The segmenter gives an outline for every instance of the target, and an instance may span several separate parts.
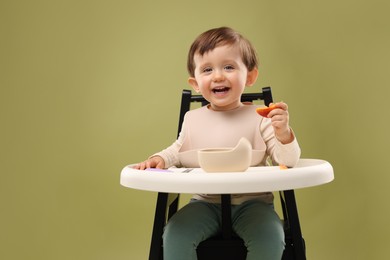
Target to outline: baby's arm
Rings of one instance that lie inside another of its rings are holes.
[[[178,138],[172,145],[158,153],[154,154],[144,161],[135,165],[133,168],[143,170],[147,168],[160,168],[158,169],[168,168],[172,166],[178,166],[180,165],[179,156],[179,151],[183,144],[185,136],[185,121],[186,123],[185,119],[182,126],[182,130],[180,133]]]
[[[277,102],[279,103],[275,103],[276,108],[269,112],[268,116],[267,117],[271,119],[271,123],[274,129],[275,135],[278,140],[283,144],[287,144],[292,142],[295,138],[293,132],[290,127],[289,124],[289,118],[288,107],[286,103],[282,102]]]
[[[260,131],[263,138],[266,144],[267,148],[267,153],[271,158],[274,165],[282,164],[290,167],[294,167],[298,161],[300,157],[301,151],[298,143],[292,129],[289,125],[289,116],[287,108],[287,104],[282,102],[274,104],[278,107],[273,110],[267,115],[268,120],[263,120],[260,126]]]

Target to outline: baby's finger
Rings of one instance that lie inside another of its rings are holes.
[[[139,163],[133,166],[134,169],[143,170],[143,165],[142,167],[143,163],[142,161],[141,163]]]
[[[156,166],[156,168],[161,169],[165,168],[164,167],[164,166],[163,162],[158,162]]]
[[[273,119],[274,120],[278,120],[280,119],[274,117],[282,117],[286,116],[288,112],[285,110],[281,108],[275,108],[277,109],[273,109],[268,115],[268,117]]]
[[[145,164],[145,168],[154,168],[154,164],[151,160],[147,160]]]
[[[140,165],[139,169],[141,170],[145,170],[145,169],[150,167],[147,165],[147,161],[140,163]]]
[[[282,102],[279,102],[275,104],[276,106],[277,107],[283,110],[287,111],[288,109],[288,105],[286,103]]]

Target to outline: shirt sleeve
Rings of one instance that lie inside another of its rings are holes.
[[[157,153],[156,153],[149,157],[150,158],[155,156],[159,156],[162,157],[165,163],[165,168],[168,168],[174,166],[180,167],[179,155],[179,151],[183,144],[185,136],[185,120],[182,125],[182,129],[176,141],[171,145],[165,149]]]
[[[261,123],[260,127],[260,131],[266,145],[267,149],[267,155],[271,158],[273,165],[278,165],[282,164],[288,167],[293,167],[297,164],[301,154],[301,150],[297,140],[294,133],[294,140],[287,144],[283,144],[279,141],[277,139],[274,133],[273,128],[271,124],[271,120],[264,118]]]

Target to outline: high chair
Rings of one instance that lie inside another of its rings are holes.
[[[231,203],[229,194],[221,194],[222,204],[222,230],[219,236],[208,239],[200,243],[197,249],[198,260],[245,260],[247,251],[243,241],[233,233],[231,225]],[[305,248],[305,243],[302,236],[295,197],[294,190],[279,191],[282,210],[286,244],[282,259],[285,260],[302,260],[306,259]],[[178,210],[179,200],[179,194],[171,194],[160,192],[158,194],[153,228],[150,251],[149,260],[163,260],[162,234],[164,226],[173,214]],[[195,102],[199,102],[203,105],[207,105],[207,101],[200,95],[192,95],[191,91],[187,90],[183,90],[180,111],[178,133],[180,132],[185,113],[190,110],[191,103]],[[258,100],[263,100],[265,105],[269,105],[273,101],[270,87],[264,87],[260,93],[244,93],[242,96],[242,102],[252,102]]]

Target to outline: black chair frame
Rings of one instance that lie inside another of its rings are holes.
[[[246,256],[246,248],[242,240],[233,234],[231,223],[231,207],[230,194],[221,194],[222,216],[222,231],[220,237],[212,238],[206,240],[199,244],[197,251],[198,259],[201,260],[230,260],[245,260]],[[286,190],[279,192],[282,207],[286,246],[283,255],[282,260],[292,259],[297,260],[306,260],[305,242],[302,236],[294,190]],[[178,210],[180,195],[167,193],[159,192],[157,196],[157,201],[154,220],[150,250],[149,260],[163,260],[162,236],[164,227],[167,222]],[[190,106],[192,102],[200,102],[202,106],[208,103],[201,95],[192,95],[191,90],[183,90],[179,120],[178,135],[180,132],[185,113],[190,110]],[[266,106],[273,102],[272,95],[270,87],[264,87],[260,93],[243,93],[241,102],[252,102],[258,100],[263,100]],[[225,252],[226,256],[222,257],[221,252]]]

